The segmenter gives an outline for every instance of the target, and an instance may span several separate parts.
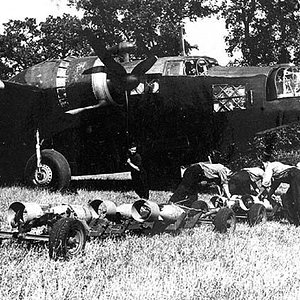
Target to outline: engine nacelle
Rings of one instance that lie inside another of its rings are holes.
[[[79,58],[69,57],[62,60],[56,60],[46,61],[26,69],[10,79],[10,81],[37,87],[49,91],[50,96],[54,98],[58,105],[53,105],[53,107],[57,107],[66,113],[75,114],[85,110],[113,104],[118,105],[117,101],[122,101],[122,97],[115,97],[115,101],[111,94],[113,87],[108,84],[107,74],[104,65],[99,58],[95,56]]]

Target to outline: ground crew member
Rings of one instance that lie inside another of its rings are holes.
[[[267,198],[272,205],[274,207],[278,205],[274,199],[273,201],[272,196],[281,183],[288,183],[289,187],[286,193],[283,197],[283,206],[287,209],[289,221],[294,225],[299,226],[300,222],[300,170],[296,166],[288,165],[282,163],[274,160],[270,155],[265,155],[262,160],[264,167],[264,174],[262,182],[262,189],[261,194],[267,196]]]
[[[127,164],[129,165],[133,184],[133,187],[138,196],[144,199],[149,199],[149,190],[147,176],[145,169],[143,168],[141,155],[137,152],[137,148],[136,144],[133,143],[128,150],[128,155]]]
[[[264,174],[264,170],[262,168],[256,167],[252,167],[250,168],[244,168],[234,173],[230,176],[229,183],[229,189],[231,194],[242,195],[258,195],[260,191],[262,179]]]
[[[205,180],[214,180],[221,188],[227,198],[230,199],[230,194],[228,186],[228,178],[232,172],[228,168],[221,164],[216,164],[203,162],[199,162],[188,167],[185,171],[181,182],[171,197],[169,201],[173,203],[180,203],[189,206],[198,199],[198,182]]]

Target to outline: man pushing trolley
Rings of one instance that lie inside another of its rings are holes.
[[[232,173],[230,169],[219,163],[201,162],[190,165],[186,170],[183,175],[181,182],[171,197],[169,201],[173,203],[180,203],[189,206],[198,199],[198,186],[199,182],[204,181],[213,181],[220,187],[222,195],[223,193],[227,199],[230,199],[231,195],[229,191],[228,181],[229,177]]]

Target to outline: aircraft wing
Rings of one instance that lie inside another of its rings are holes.
[[[57,107],[55,102],[53,104],[52,90],[44,90],[36,87],[8,81],[0,81],[0,124],[1,128],[0,133],[0,143],[9,144],[25,143],[28,141],[34,141],[34,135],[37,128],[39,128],[41,137],[45,138],[72,126],[77,118],[71,115],[66,114]]]

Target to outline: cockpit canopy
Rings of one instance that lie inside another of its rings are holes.
[[[207,70],[212,67],[218,65],[218,61],[213,58],[207,57],[203,56],[205,57],[183,57],[182,59],[178,60],[179,59],[170,60],[165,63],[165,66],[163,74],[165,76],[200,76],[207,75]]]

